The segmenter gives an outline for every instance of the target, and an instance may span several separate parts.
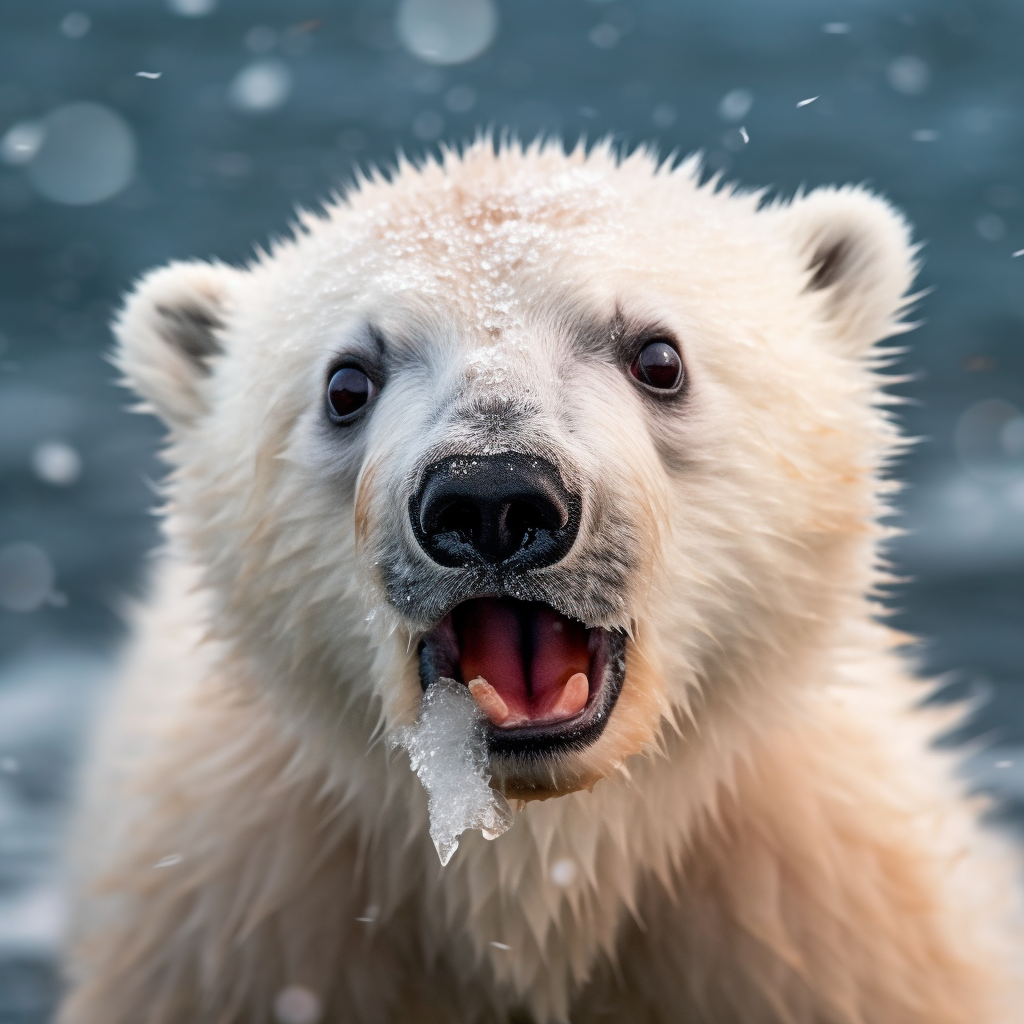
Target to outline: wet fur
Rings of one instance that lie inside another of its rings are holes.
[[[478,145],[461,154],[368,181],[243,270],[199,263],[160,268],[141,282],[118,319],[119,365],[170,431],[165,548],[109,715],[97,738],[73,855],[77,887],[62,1024],[260,1024],[283,986],[305,984],[324,1000],[326,1021],[690,1021],[717,1024],[1011,1024],[1022,944],[1011,919],[1016,867],[931,741],[950,721],[916,709],[923,694],[894,651],[899,639],[875,619],[884,465],[900,442],[881,400],[877,342],[897,331],[915,266],[906,224],[882,201],[858,189],[822,190],[781,205],[698,182],[696,164],[659,168],[650,155]],[[630,636],[625,689],[603,735],[585,752],[530,767],[495,763],[497,783],[528,801],[508,833],[490,844],[472,832],[442,870],[427,834],[426,797],[403,756],[390,754],[384,736],[417,715],[416,636],[481,581],[429,563],[415,545],[403,511],[423,465],[446,454],[497,450],[541,452],[584,497],[580,541],[562,563],[519,579],[484,582]],[[678,336],[689,377],[686,395],[671,404],[639,392],[624,370],[625,349],[648,328]],[[383,387],[367,417],[341,433],[322,414],[322,386],[332,364],[355,355],[374,366]],[[550,866],[568,856],[578,868],[571,886],[555,885]]]

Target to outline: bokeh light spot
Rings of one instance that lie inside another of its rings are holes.
[[[1001,240],[1006,234],[1006,223],[999,215],[992,213],[985,213],[978,217],[975,223],[975,227],[978,234],[982,239],[993,242]]]
[[[612,49],[618,44],[621,38],[621,31],[615,26],[606,22],[602,22],[591,29],[588,35],[591,44],[600,49]]]
[[[436,94],[441,90],[444,84],[444,74],[435,67],[422,68],[413,78],[412,85],[416,90],[425,94]]]
[[[905,55],[893,59],[889,64],[886,71],[890,86],[896,91],[906,95],[919,95],[927,90],[931,77],[929,67],[925,61],[918,57],[911,55]]]
[[[1016,406],[1002,399],[992,398],[974,403],[963,412],[957,421],[954,437],[955,448],[963,465],[972,476],[990,482],[1008,481],[1024,472],[1024,417]]]
[[[135,172],[136,148],[132,130],[121,116],[106,106],[89,102],[76,102],[53,109],[42,121],[43,139],[37,153],[28,165],[27,172],[31,184],[40,195],[55,202],[70,205],[90,205],[114,196],[128,184]]]
[[[32,453],[31,462],[33,471],[40,480],[55,486],[68,486],[76,482],[81,473],[81,459],[77,451],[68,444],[58,441],[45,441],[36,446]]]
[[[465,113],[472,109],[476,102],[476,94],[474,89],[467,85],[458,85],[449,89],[445,96],[445,105],[448,110],[454,113]]]
[[[338,144],[340,148],[347,152],[357,152],[365,148],[367,144],[367,140],[366,133],[359,129],[351,128],[340,133],[338,139]]]
[[[11,126],[0,140],[0,159],[11,165],[24,165],[34,159],[42,145],[45,137],[45,130],[39,121],[21,121]]]
[[[276,58],[265,58],[246,65],[235,77],[231,84],[229,92],[231,100],[236,107],[247,112],[259,113],[271,111],[282,106],[290,94],[292,83],[290,70],[283,60]]]
[[[436,111],[421,111],[414,119],[412,125],[413,134],[422,141],[432,141],[440,136],[444,128],[444,120]]]
[[[292,985],[281,990],[274,999],[273,1009],[275,1020],[280,1024],[318,1024],[322,1015],[322,1006],[320,998],[309,988],[298,985]]]
[[[1002,209],[1011,209],[1020,205],[1021,198],[1019,190],[1011,185],[1004,183],[996,183],[988,191],[987,196],[988,200],[992,205]]]
[[[168,0],[168,7],[174,13],[184,17],[203,17],[212,13],[217,5],[217,0]]]
[[[675,122],[677,115],[677,110],[672,104],[666,103],[660,103],[654,109],[652,115],[652,120],[656,127],[663,128],[669,127]]]
[[[89,16],[82,12],[77,11],[66,14],[60,23],[59,27],[62,34],[69,39],[80,39],[88,33],[92,24]]]
[[[55,577],[54,569],[47,553],[37,545],[26,542],[15,542],[0,548],[0,607],[9,611],[25,613],[33,611],[45,604],[52,594]]]
[[[464,63],[481,55],[492,43],[496,34],[498,23],[497,9],[493,0],[402,0],[397,12],[396,28],[399,39],[410,53],[428,63],[443,65]]]
[[[726,121],[738,121],[742,119],[748,114],[752,107],[754,99],[753,95],[748,89],[738,88],[730,91],[723,96],[718,106],[719,115]]]
[[[269,53],[277,44],[278,39],[277,34],[273,29],[265,25],[256,25],[247,31],[243,41],[246,49],[255,54],[262,54]]]
[[[550,871],[550,876],[553,883],[558,887],[565,888],[573,884],[577,875],[577,867],[575,862],[569,858],[561,858],[553,862]]]
[[[1009,484],[1006,490],[1006,499],[1009,506],[1014,512],[1024,513],[1024,477]]]
[[[1003,450],[1008,458],[1012,460],[1024,459],[1024,416],[1019,415],[1005,422],[1000,432],[1000,438]]]
[[[997,512],[990,490],[967,476],[957,476],[947,486],[944,494],[948,527],[961,537],[970,540],[982,539],[992,532],[996,524]]]

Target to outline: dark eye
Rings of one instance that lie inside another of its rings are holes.
[[[639,381],[649,387],[660,390],[674,390],[680,383],[683,376],[682,361],[674,345],[664,339],[654,339],[646,344],[635,359],[630,369],[631,374]]]
[[[368,403],[375,396],[376,387],[366,374],[354,367],[344,367],[334,372],[328,384],[327,393],[328,404],[333,419],[340,421],[350,418]]]

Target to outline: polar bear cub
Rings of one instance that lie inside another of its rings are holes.
[[[929,747],[942,722],[915,709],[920,696],[875,605],[888,463],[900,442],[881,393],[882,339],[900,332],[916,252],[903,219],[882,200],[858,188],[819,190],[782,203],[701,180],[697,162],[661,166],[650,154],[481,143],[365,180],[244,267],[180,262],[149,273],[128,298],[116,324],[120,369],[168,431],[164,546],[88,776],[74,854],[78,877],[61,1024],[600,1021],[732,1024],[1009,1024],[1021,949],[1007,919],[1016,881],[1010,855],[980,828],[947,758]],[[430,840],[426,793],[392,738],[418,721],[432,687],[446,687],[473,712],[482,778],[507,805],[511,828],[490,841],[471,828],[445,867]]]

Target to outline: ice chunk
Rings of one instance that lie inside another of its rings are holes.
[[[431,836],[443,866],[447,864],[458,847],[458,838],[466,829],[477,828],[488,839],[495,839],[510,828],[513,820],[511,809],[503,796],[491,788],[487,765],[487,719],[466,687],[452,679],[440,678],[425,691],[417,723],[396,732],[392,746],[402,746],[408,751],[413,768],[427,792]]]

